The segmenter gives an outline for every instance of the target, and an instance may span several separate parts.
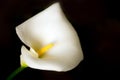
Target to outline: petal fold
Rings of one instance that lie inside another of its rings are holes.
[[[72,69],[76,67],[83,59],[83,55],[79,39],[77,34],[75,30],[71,24],[67,19],[64,14],[61,8],[59,3],[55,3],[49,7],[31,18],[26,21],[20,25],[16,27],[16,31],[19,37],[23,42],[24,43],[28,46],[36,51],[38,50],[42,47],[50,43],[55,43],[54,47],[53,47],[45,54],[43,58],[38,58],[34,56],[31,55],[32,51],[27,50],[25,47],[22,47],[21,61],[24,60],[24,61],[29,67],[37,69],[45,70],[62,71],[67,71]]]

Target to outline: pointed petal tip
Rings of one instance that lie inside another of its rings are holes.
[[[55,6],[60,6],[60,3],[58,2],[54,2],[53,4],[48,7],[52,6],[50,7]]]
[[[53,10],[53,11],[57,9],[57,10],[61,9],[60,3],[58,2],[56,2],[50,5],[42,11],[51,10],[49,11]]]

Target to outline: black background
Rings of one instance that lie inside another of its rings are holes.
[[[14,80],[89,80],[100,80],[107,79],[105,80],[111,79],[115,80],[119,78],[120,68],[120,11],[119,13],[120,8],[119,4],[120,4],[117,0],[0,0],[0,52],[0,80],[6,80],[6,77],[17,68],[20,66],[20,62],[19,57],[21,52],[20,51],[22,43],[17,36],[15,31],[15,27],[44,9],[53,3],[57,1],[61,3],[63,10],[68,19],[72,24],[76,30],[78,34],[81,41],[81,45],[83,50],[84,56],[84,60],[75,69],[68,72],[63,72],[59,73],[57,72],[47,71],[37,70],[29,68],[26,69],[15,77]]]

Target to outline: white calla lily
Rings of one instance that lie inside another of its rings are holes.
[[[21,63],[23,66],[23,63],[29,67],[42,70],[61,71],[68,71],[76,67],[83,59],[83,55],[79,39],[76,32],[70,23],[65,16],[61,8],[59,3],[55,3],[43,11],[34,16],[26,21],[20,25],[16,27],[16,30],[17,34],[24,44],[25,44],[31,49],[29,50],[24,46],[22,46],[21,51]]]

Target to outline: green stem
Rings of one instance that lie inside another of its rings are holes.
[[[20,67],[18,68],[8,76],[7,80],[12,80],[15,76],[26,68],[27,67]]]

